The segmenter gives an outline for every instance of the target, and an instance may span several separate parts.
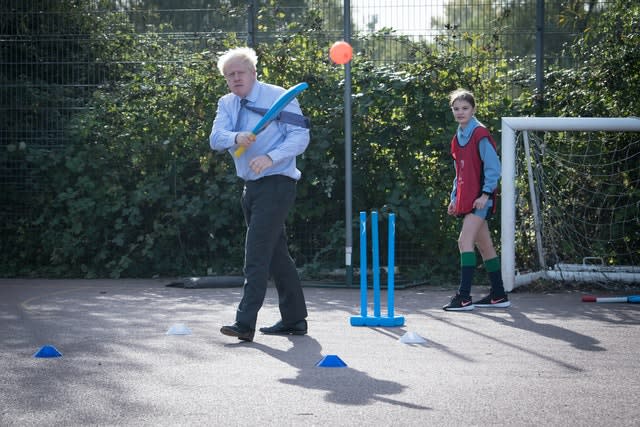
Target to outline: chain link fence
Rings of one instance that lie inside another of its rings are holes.
[[[92,57],[93,48],[106,41],[95,37],[95,28],[87,28],[83,15],[92,14],[99,25],[109,19],[109,30],[118,31],[114,21],[133,26],[140,36],[152,30],[168,42],[179,41],[196,52],[210,49],[209,41],[232,33],[249,44],[267,44],[276,38],[286,37],[291,28],[319,25],[312,35],[328,45],[343,37],[344,2],[331,0],[283,1],[275,2],[254,0],[229,2],[152,0],[85,1],[27,0],[3,0],[0,14],[0,150],[16,154],[26,146],[51,149],[65,146],[68,122],[78,113],[84,110],[91,95],[101,85],[107,85],[121,67],[134,66],[128,58],[119,57],[116,49],[101,57]],[[362,55],[373,55],[372,60],[382,63],[413,61],[413,55],[406,42],[431,42],[438,37],[459,37],[463,32],[483,34],[498,38],[510,48],[500,52],[521,67],[525,63],[533,75],[537,32],[535,1],[528,2],[526,7],[506,7],[512,2],[477,0],[464,1],[424,0],[353,0],[350,7],[354,48]],[[17,154],[0,158],[0,202],[3,222],[10,224],[17,219],[32,215],[28,201],[34,194],[38,177]],[[559,12],[556,4],[546,11],[544,22],[550,25],[546,34],[545,61],[563,62],[561,46],[579,29],[555,24]],[[315,224],[308,224],[309,231],[297,231],[310,239],[302,260],[312,261],[316,253],[313,243]],[[267,30],[261,24],[269,17],[284,24]],[[506,59],[496,55],[496,61]],[[376,50],[370,47],[375,40]]]

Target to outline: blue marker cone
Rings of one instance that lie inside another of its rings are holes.
[[[53,346],[49,345],[45,345],[39,349],[39,351],[34,354],[34,357],[39,358],[49,358],[62,357],[62,354]]]
[[[340,359],[337,355],[327,355],[320,360],[316,365],[317,367],[334,368],[340,368],[347,367],[346,363]]]

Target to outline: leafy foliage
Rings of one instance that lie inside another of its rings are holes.
[[[547,75],[547,98],[549,111],[562,116],[606,117],[627,116],[637,116],[640,111],[640,102],[637,95],[640,89],[640,5],[636,3],[630,4],[624,1],[615,1],[607,8],[603,16],[589,21],[582,37],[567,49],[567,53],[574,59],[575,66],[571,68],[554,67]]]
[[[96,37],[104,42],[95,54],[111,76],[90,98],[90,108],[73,118],[70,142],[61,149],[24,148],[9,155],[26,161],[42,175],[33,205],[36,215],[8,231],[12,244],[3,249],[2,270],[5,275],[28,275],[102,277],[138,277],[238,273],[242,265],[244,226],[239,200],[241,188],[229,155],[216,155],[208,147],[208,137],[218,98],[228,90],[215,68],[216,53],[240,44],[233,34],[222,37],[214,34],[203,51],[165,37],[164,27],[138,35],[131,23],[111,27],[100,26]],[[360,209],[397,213],[397,260],[416,277],[450,277],[457,269],[456,239],[460,223],[445,214],[453,173],[448,146],[455,127],[448,105],[447,94],[458,86],[474,90],[478,101],[478,116],[498,137],[500,116],[532,112],[531,93],[526,90],[517,101],[505,95],[514,72],[503,58],[502,45],[491,35],[465,33],[452,28],[433,44],[399,41],[415,60],[410,63],[376,63],[368,53],[377,35],[352,41],[357,50],[352,65],[354,225]],[[298,163],[304,177],[298,186],[298,201],[289,221],[290,242],[297,262],[308,276],[343,264],[344,154],[343,68],[329,63],[326,52],[330,44],[317,37],[325,22],[313,8],[291,23],[273,11],[259,24],[287,28],[286,34],[258,45],[260,79],[286,87],[305,80],[311,86],[298,99],[312,122],[312,142]],[[594,52],[583,69],[554,71],[549,74],[549,114],[575,114],[579,104],[593,112],[637,110],[636,90],[624,93],[623,75],[628,77],[627,85],[637,88],[637,40],[616,16],[600,23],[574,47],[576,58]],[[603,73],[614,65],[616,79],[592,77],[589,70]],[[569,102],[575,94],[590,102]],[[38,230],[36,240],[27,230]],[[596,32],[605,38],[594,40]]]

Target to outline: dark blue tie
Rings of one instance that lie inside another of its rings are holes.
[[[245,108],[244,108],[249,101],[246,99],[241,99],[240,102],[240,108],[238,112],[237,118],[233,131],[239,131],[240,129],[241,120],[242,116],[245,111]]]

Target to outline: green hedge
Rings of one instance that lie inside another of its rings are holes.
[[[209,149],[208,138],[218,98],[228,90],[215,68],[216,53],[238,44],[233,36],[209,40],[209,51],[194,53],[179,43],[169,43],[156,33],[133,37],[131,29],[111,33],[109,44],[123,61],[114,63],[119,79],[108,82],[92,95],[89,109],[75,117],[70,126],[70,142],[59,150],[17,147],[2,153],[3,161],[26,161],[39,177],[28,201],[33,217],[4,223],[0,272],[5,276],[91,277],[143,277],[239,273],[242,265],[244,225],[239,203],[241,187],[229,156],[215,154]],[[409,44],[416,62],[382,65],[369,61],[365,48],[372,40],[354,39],[357,54],[352,63],[353,109],[353,184],[354,236],[357,236],[358,211],[376,209],[397,214],[398,263],[409,277],[451,278],[457,270],[457,238],[459,223],[445,214],[453,173],[449,150],[450,139],[456,126],[449,111],[447,93],[460,86],[476,92],[479,118],[499,137],[499,117],[534,113],[550,115],[583,113],[568,101],[577,91],[598,101],[601,110],[616,103],[625,86],[593,87],[575,82],[597,71],[609,71],[613,63],[625,68],[615,77],[638,88],[638,37],[620,48],[619,39],[579,40],[573,52],[591,59],[576,70],[549,70],[548,106],[546,111],[535,111],[526,75],[521,94],[515,99],[505,95],[520,71],[503,59],[493,37],[460,34],[455,38],[444,35],[432,45]],[[343,69],[328,62],[326,45],[307,30],[267,44],[258,46],[260,79],[286,87],[305,80],[311,87],[298,98],[306,115],[312,119],[311,144],[298,163],[304,177],[299,185],[297,205],[289,220],[291,245],[296,258],[308,277],[344,264],[344,154]],[[611,22],[633,15],[637,26],[637,8],[624,8],[622,4],[611,12]],[[637,89],[626,95],[632,110],[618,105],[616,115],[637,112]],[[596,44],[603,56],[584,48]],[[459,42],[471,48],[463,56]]]

